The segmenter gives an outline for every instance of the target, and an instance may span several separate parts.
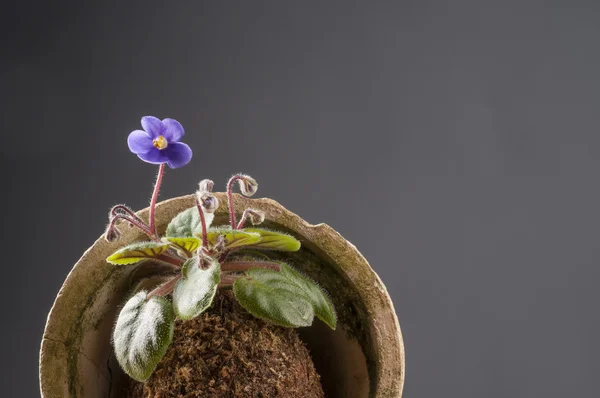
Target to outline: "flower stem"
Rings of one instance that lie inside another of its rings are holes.
[[[164,173],[165,163],[160,164],[156,182],[154,188],[153,194],[151,200],[149,216],[149,228],[155,236],[159,236],[156,230],[155,217],[155,210],[157,199],[159,193],[162,180]]]
[[[115,228],[115,224],[120,218],[132,224],[141,230],[152,239],[156,241],[160,241],[156,235],[152,233],[148,226],[144,223],[125,215],[121,214],[116,214],[110,222],[109,228]]]
[[[134,219],[135,219],[142,224],[147,225],[141,218],[134,213],[131,209],[124,205],[115,205],[111,210],[111,215],[114,216],[126,214],[130,217]]]
[[[233,185],[237,180],[242,179],[243,176],[238,174],[231,177],[227,185],[227,194],[230,219],[231,229],[240,229],[237,228],[233,198]]]
[[[198,199],[196,197],[196,204],[199,214],[201,222],[202,230],[202,247],[206,250],[208,249],[208,245],[207,230],[206,223],[203,210],[201,205]]]
[[[248,270],[252,268],[259,268],[272,270],[276,271],[280,271],[281,267],[280,264],[275,263],[271,262],[232,262],[230,263],[225,263],[221,265],[221,269],[223,272],[230,271],[244,271]]]
[[[246,221],[247,217],[247,211],[244,211],[243,215],[242,213],[242,216],[235,229],[242,229]]]

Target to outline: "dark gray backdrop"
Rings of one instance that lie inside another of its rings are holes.
[[[86,2],[22,2],[2,8],[0,182],[4,215],[3,240],[2,397],[37,397],[37,355],[46,315],[64,278],[81,253],[102,233],[108,208],[119,201],[138,209],[147,205],[155,169],[127,152],[126,137],[146,114],[180,119],[195,155],[188,167],[167,173],[161,198],[190,193],[201,178],[210,177],[222,187],[230,174],[243,170],[260,181],[259,195],[272,197],[311,222],[326,222],[342,233],[367,257],[390,291],[402,326],[407,351],[406,397],[598,397],[600,317],[598,313],[600,264],[599,242],[600,96],[600,8],[595,1],[520,1],[304,2],[120,2],[91,5]]]

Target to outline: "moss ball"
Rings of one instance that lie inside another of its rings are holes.
[[[258,319],[247,313],[237,302],[230,291],[222,291],[217,294],[210,309],[191,321],[177,320],[172,343],[151,377],[144,384],[129,380],[124,387],[121,397],[142,398],[241,397],[263,397],[320,398],[324,397],[319,377],[306,347],[294,329],[278,327]]]

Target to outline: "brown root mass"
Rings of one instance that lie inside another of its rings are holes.
[[[235,300],[231,292],[219,292],[210,309],[193,320],[187,321],[177,320],[172,343],[151,377],[144,384],[131,380],[124,388],[121,397],[142,398],[238,397],[256,397],[323,398],[324,394],[316,371],[307,349],[294,330],[271,325],[248,314]]]

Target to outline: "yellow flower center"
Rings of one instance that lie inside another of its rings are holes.
[[[168,143],[166,139],[161,135],[162,136],[159,136],[155,139],[153,141],[153,145],[154,147],[160,149],[158,150],[162,150],[168,147]]]

